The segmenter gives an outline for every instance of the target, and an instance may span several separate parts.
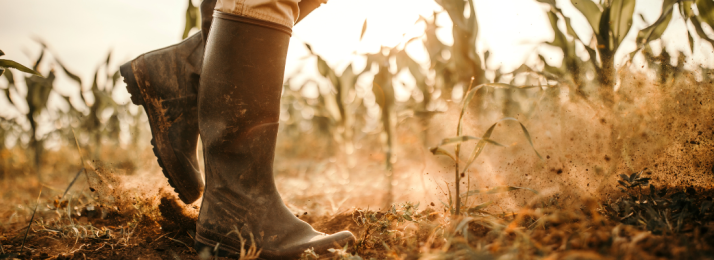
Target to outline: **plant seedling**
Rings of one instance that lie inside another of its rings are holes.
[[[538,157],[542,159],[542,157],[535,148],[529,133],[525,126],[519,120],[510,117],[502,118],[491,126],[482,137],[463,135],[463,123],[466,110],[470,102],[474,97],[478,90],[484,87],[507,89],[520,89],[533,88],[537,86],[517,87],[508,84],[498,83],[487,83],[479,85],[473,88],[473,78],[472,80],[469,89],[464,99],[462,108],[458,122],[457,131],[457,136],[443,139],[436,147],[429,149],[435,155],[446,155],[454,161],[455,165],[455,177],[456,189],[454,214],[458,216],[461,212],[461,197],[467,197],[481,192],[480,190],[476,190],[461,194],[459,182],[469,167],[483,151],[486,144],[490,144],[506,147],[490,138],[495,128],[500,122],[507,121],[515,121],[519,123],[526,138]],[[478,143],[472,152],[461,172],[459,167],[460,161],[460,154],[461,144],[471,140],[478,140]],[[525,188],[507,186],[497,187],[485,192],[487,194],[503,192]],[[442,148],[443,146],[455,144],[454,155]],[[450,195],[448,208],[452,211],[451,199]],[[477,211],[482,209],[477,206]],[[534,190],[527,189],[536,193]]]

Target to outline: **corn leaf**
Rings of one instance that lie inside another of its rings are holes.
[[[533,144],[529,133],[523,124],[515,118],[508,117],[500,120],[495,123],[488,129],[474,149],[469,157],[463,170],[465,173],[470,166],[478,157],[483,151],[487,142],[489,143],[490,138],[495,128],[500,122],[507,121],[515,121],[519,123],[521,127],[524,132],[524,135],[539,158],[542,159],[542,156],[538,153]],[[497,143],[491,143],[501,146],[503,146]]]
[[[306,47],[311,54],[314,54],[311,46],[309,43],[306,42],[304,43]]]
[[[714,40],[709,37],[704,31],[701,25],[702,24],[698,17],[696,16],[695,16],[690,17],[690,18],[695,28],[695,30],[700,38],[707,41],[711,44],[714,45]]]
[[[568,17],[564,17],[566,28],[568,34],[577,40],[582,42],[579,37],[575,31],[572,26],[571,19]]]
[[[571,2],[579,12],[581,12],[585,17],[596,35],[600,34],[599,30],[599,26],[602,13],[597,5],[591,0],[571,0]]]
[[[520,122],[519,123],[523,131],[526,138],[529,142],[529,143],[538,157],[542,160],[543,159],[541,155],[539,154],[535,148],[531,137],[526,127]]]
[[[360,41],[362,40],[366,31],[367,27],[367,19],[365,19],[363,25],[360,36]]]
[[[198,7],[194,6],[192,2],[192,0],[188,0],[188,4],[185,16],[186,21],[185,24],[184,33],[183,31],[182,39],[186,39],[189,35],[191,29],[196,28],[200,28],[200,16]]]
[[[699,16],[703,22],[707,23],[710,27],[714,28],[714,1],[712,0],[697,0],[696,3],[697,8],[699,12]]]
[[[479,140],[484,142],[493,144],[499,146],[505,147],[505,146],[493,140],[487,138],[483,138],[472,136],[465,135],[461,136],[449,138],[444,138],[438,146],[439,147],[454,144],[458,144],[469,141],[470,140]]]
[[[556,3],[555,0],[536,0],[539,2],[548,4],[552,6],[555,6]]]
[[[0,56],[4,56],[5,54],[1,49],[0,52]]]
[[[480,141],[476,146],[469,157],[464,168],[463,167],[463,172],[466,172],[470,166],[478,157],[482,152],[485,147],[486,143],[485,141]],[[482,138],[485,139],[491,138],[490,137],[494,130],[497,123],[495,123],[489,128],[483,136]]]
[[[82,84],[82,81],[80,77],[70,71],[64,64],[60,59],[55,58],[55,62],[61,67],[64,73],[79,85],[81,91]],[[55,57],[56,57],[56,55],[54,55]]]
[[[439,147],[435,147],[430,149],[430,152],[435,155],[443,155],[447,156],[453,160],[455,163],[456,161],[456,160],[455,156],[454,156],[447,151]]]
[[[636,40],[636,42],[640,48],[648,43],[653,40],[660,38],[668,26],[669,22],[671,21],[674,1],[668,0],[663,3],[662,11],[662,15],[651,25],[639,31]]]
[[[557,47],[561,48],[564,52],[566,52],[567,46],[567,41],[564,34],[560,31],[557,25],[559,19],[557,15],[552,11],[551,11],[547,13],[552,29],[554,33],[554,37],[552,42],[548,42],[548,44]]]
[[[610,20],[609,26],[614,38],[615,46],[619,46],[629,31],[632,25],[633,17],[635,6],[635,0],[614,0],[611,5],[610,10]]]
[[[14,69],[37,76],[42,77],[42,75],[38,72],[14,61],[10,60],[0,59],[0,67],[5,68],[10,68]]]

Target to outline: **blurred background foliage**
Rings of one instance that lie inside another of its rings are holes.
[[[437,145],[438,141],[456,133],[430,133],[433,116],[461,105],[470,83],[505,83],[519,88],[479,89],[466,109],[470,120],[485,121],[488,125],[503,117],[529,118],[539,101],[543,107],[559,103],[559,89],[567,89],[571,100],[587,105],[608,108],[610,113],[604,117],[610,122],[617,122],[621,116],[615,97],[620,79],[617,72],[630,69],[631,61],[637,55],[644,57],[647,69],[653,71],[661,84],[665,84],[682,71],[685,55],[680,52],[674,62],[661,41],[655,46],[672,19],[672,14],[677,11],[693,29],[688,38],[692,50],[695,40],[714,42],[705,31],[714,28],[714,0],[664,0],[660,17],[646,28],[637,32],[637,49],[628,56],[626,62],[615,61],[615,54],[632,28],[632,19],[645,19],[634,12],[637,0],[570,0],[586,19],[594,34],[589,40],[576,33],[568,16],[564,15],[554,0],[535,0],[548,7],[547,14],[554,33],[553,40],[541,44],[557,47],[563,54],[562,66],[551,66],[552,61],[539,54],[539,63],[525,64],[512,72],[486,66],[490,57],[488,50],[478,50],[479,24],[475,11],[478,7],[470,0],[435,0],[443,9],[429,17],[420,17],[416,23],[425,25],[423,34],[392,46],[384,46],[376,53],[360,53],[343,69],[332,67],[306,43],[309,55],[304,58],[307,66],[315,66],[319,74],[313,75],[299,72],[286,76],[281,109],[281,135],[290,140],[312,140],[316,143],[288,146],[296,153],[318,147],[340,159],[346,172],[357,166],[354,152],[366,143],[377,143],[384,164],[387,191],[391,193],[393,168],[398,159],[399,146],[397,129],[406,124],[419,138],[419,144],[425,148]],[[149,134],[146,119],[142,110],[128,104],[117,103],[112,97],[116,91],[125,91],[118,72],[110,69],[111,50],[95,70],[93,82],[82,82],[77,71],[63,65],[58,54],[51,51],[49,44],[41,43],[41,50],[33,67],[42,77],[6,70],[4,76],[8,83],[0,87],[13,107],[25,117],[0,118],[0,148],[2,152],[2,177],[17,158],[8,151],[15,149],[21,151],[36,168],[25,170],[26,174],[41,174],[37,167],[43,163],[43,151],[49,146],[86,146],[88,159],[97,159],[103,147],[122,146],[146,146]],[[445,12],[452,21],[453,44],[443,43],[437,36],[436,16]],[[183,39],[200,28],[200,12],[189,0]],[[54,80],[57,73],[63,73],[74,81],[72,93],[57,91]],[[609,145],[613,159],[608,174],[613,174],[623,151],[622,143],[612,139]],[[407,53],[407,45],[422,45],[428,56],[425,62],[419,62]],[[698,64],[695,70],[706,78],[711,77],[710,68]],[[48,106],[51,94],[60,96],[65,104]],[[395,85],[411,91],[407,97],[397,97]],[[369,31],[369,21],[365,21],[362,32]],[[498,106],[497,114],[484,108]],[[622,131],[615,123],[610,130]],[[16,77],[26,77],[21,85]],[[385,202],[391,203],[389,195]]]

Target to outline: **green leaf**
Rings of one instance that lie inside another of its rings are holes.
[[[523,124],[515,118],[508,117],[500,120],[495,123],[488,129],[474,149],[468,159],[463,170],[465,173],[470,166],[478,157],[482,152],[487,142],[501,146],[504,146],[497,143],[493,142],[490,138],[495,128],[500,122],[507,121],[515,121],[519,123],[521,127],[524,132],[524,135],[527,139],[538,157],[542,160],[542,157],[537,151],[534,147],[529,133]]]
[[[329,70],[331,70],[331,68],[327,65],[326,61],[319,56],[317,56],[317,64],[319,73],[324,77],[328,77]]]
[[[707,23],[710,27],[714,28],[714,0],[696,0],[696,5],[699,12],[699,16],[703,22]]]
[[[636,40],[639,49],[648,43],[653,40],[659,39],[662,35],[668,26],[669,22],[671,21],[674,1],[670,0],[666,0],[663,4],[661,16],[651,25],[639,31]]]
[[[42,75],[38,72],[23,65],[11,60],[8,60],[0,59],[0,67],[16,69],[20,71],[42,77]]]
[[[511,186],[499,186],[485,191],[481,190],[472,190],[467,192],[460,195],[462,198],[478,194],[491,194],[502,193],[511,191],[516,190],[526,190],[531,192],[535,194],[540,194],[535,190],[530,188]]]
[[[550,23],[551,23],[551,27],[554,33],[554,37],[552,42],[548,42],[548,44],[557,47],[562,48],[563,52],[567,52],[567,41],[564,35],[559,29],[557,25],[558,19],[559,19],[557,15],[552,11],[550,11],[547,13]]]
[[[544,66],[544,67],[543,71],[545,76],[550,80],[557,80],[561,78],[565,73],[564,71],[557,67],[552,66],[547,63],[544,57],[540,54],[538,55],[539,59],[543,62]]]
[[[611,5],[610,12],[610,20],[609,26],[614,38],[615,46],[619,46],[629,31],[632,25],[633,17],[635,6],[635,0],[614,0]]]
[[[5,54],[1,49],[0,52],[0,56],[4,56]]]
[[[112,85],[115,86],[117,82],[118,82],[121,77],[120,72],[118,69],[112,76],[111,78],[112,80]]]
[[[447,151],[439,147],[435,147],[430,149],[430,152],[435,155],[443,155],[447,156],[453,160],[455,162],[456,162],[456,158],[451,154]]]
[[[520,122],[519,123],[523,131],[526,138],[529,142],[529,143],[538,157],[542,160],[543,159],[542,156],[538,153],[533,144],[532,139],[526,127]]]
[[[14,88],[15,85],[14,76],[10,70],[8,70],[6,74],[2,75],[5,77],[9,84],[9,88]]]
[[[685,21],[694,15],[693,13],[692,6],[692,2],[694,1],[680,1],[679,4],[680,12],[685,20]]]
[[[552,6],[555,6],[556,3],[555,0],[536,0],[539,2],[548,4]]]
[[[695,28],[695,30],[700,38],[707,41],[711,44],[714,45],[714,40],[713,40],[705,33],[697,16],[693,16],[690,18]]]
[[[580,13],[582,13],[585,17],[596,35],[601,33],[599,31],[599,26],[602,13],[597,5],[593,1],[589,0],[571,0],[571,2]]]
[[[184,31],[182,37],[182,39],[186,39],[189,35],[191,29],[194,28],[200,28],[200,14],[198,7],[194,6],[192,2],[192,0],[188,0],[188,4],[187,9],[185,15],[185,19],[186,19]]]
[[[34,71],[35,70],[38,70],[39,66],[41,63],[45,55],[45,52],[46,48],[44,44],[40,54],[38,58],[33,66]]]
[[[569,17],[565,17],[564,19],[568,35],[569,35],[578,40],[582,42],[577,34],[574,30],[571,23],[571,19]]]
[[[112,51],[110,50],[107,56],[105,63],[106,66],[109,66],[111,59],[112,55]]]
[[[478,157],[481,154],[485,147],[486,143],[485,141],[480,141],[476,146],[469,157],[462,172],[466,172],[470,166]],[[497,123],[495,123],[489,128],[483,136],[482,138],[485,139],[489,139],[493,132]]]
[[[80,77],[73,73],[57,58],[55,58],[55,62],[61,67],[65,74],[69,77],[79,85],[81,90],[82,85],[82,81]],[[54,55],[55,57],[57,56],[55,55]]]

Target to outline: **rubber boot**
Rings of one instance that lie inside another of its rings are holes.
[[[280,109],[280,101],[290,29],[281,25],[215,11],[211,35],[208,39],[199,92],[199,126],[204,148],[206,187],[197,223],[196,249],[199,253],[207,248],[221,256],[239,255],[241,251],[253,243],[261,250],[260,259],[296,259],[306,250],[312,248],[319,254],[327,254],[329,248],[341,248],[356,241],[354,237],[348,230],[330,235],[315,231],[312,227],[292,214],[284,204],[276,188],[273,173],[273,164]]]
[[[152,134],[153,151],[164,174],[183,202],[189,204],[199,199],[203,193],[204,184],[199,168],[196,152],[198,139],[197,106],[197,93],[204,50],[204,42],[210,29],[212,18],[212,12],[217,0],[206,0],[201,3],[202,23],[202,30],[178,44],[143,54],[120,67],[120,72],[123,77],[134,104],[143,106],[149,120]]]

